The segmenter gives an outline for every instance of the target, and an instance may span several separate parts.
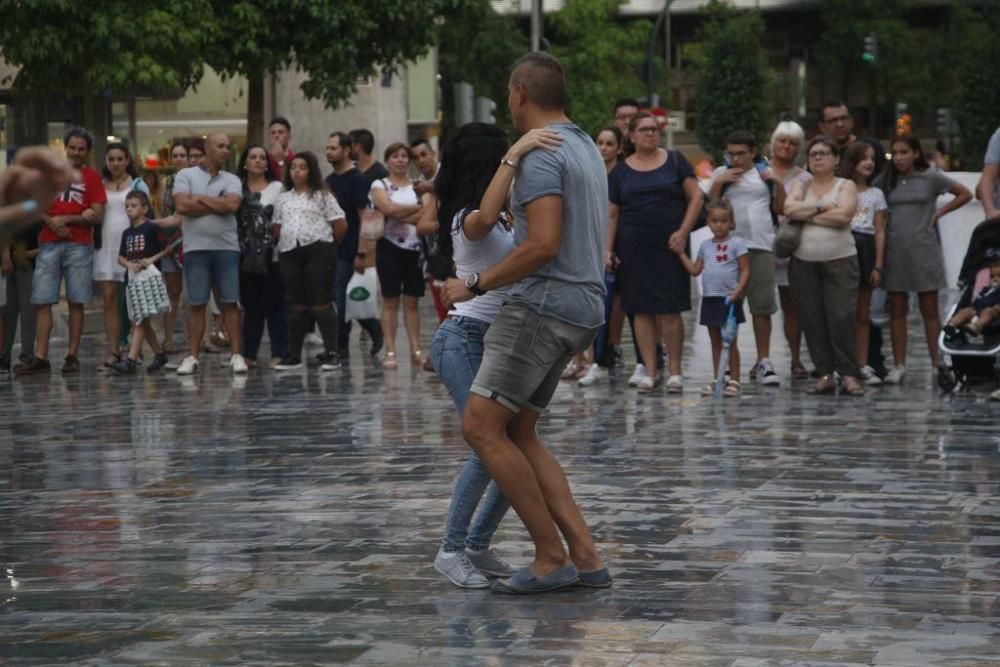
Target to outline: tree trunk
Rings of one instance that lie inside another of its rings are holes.
[[[94,136],[94,145],[90,155],[90,164],[98,169],[104,162],[108,136],[111,132],[110,111],[110,103],[107,97],[99,95],[90,95],[83,98],[84,126]]]
[[[258,71],[248,75],[248,108],[247,131],[247,144],[260,143],[267,145],[264,134],[264,73]]]

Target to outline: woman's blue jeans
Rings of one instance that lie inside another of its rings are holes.
[[[502,495],[478,455],[473,452],[461,470],[456,481],[446,521],[446,528],[442,549],[447,552],[457,552],[466,548],[477,551],[487,549],[496,530],[510,505]],[[470,388],[481,363],[484,347],[483,339],[489,326],[487,322],[471,318],[453,316],[444,320],[436,332],[431,345],[432,360],[442,382],[448,390],[461,417],[468,397]]]

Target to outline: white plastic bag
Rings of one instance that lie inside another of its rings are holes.
[[[154,265],[150,266],[138,272],[129,272],[126,293],[126,302],[129,320],[136,325],[148,318],[166,312],[170,309],[170,302],[161,273]]]
[[[366,268],[364,274],[353,273],[346,287],[346,297],[345,320],[355,320],[372,319],[378,317],[377,289],[377,281],[376,268]]]

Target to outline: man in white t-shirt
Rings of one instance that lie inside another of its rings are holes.
[[[770,360],[771,317],[777,310],[775,268],[773,249],[775,231],[774,216],[783,210],[785,192],[759,154],[756,138],[749,131],[735,131],[726,138],[725,164],[713,171],[708,194],[710,199],[725,197],[731,202],[735,219],[735,234],[744,240],[749,250],[750,266],[750,279],[747,289],[747,300],[752,317],[757,349],[757,362],[751,372],[764,385],[779,386],[780,381]]]

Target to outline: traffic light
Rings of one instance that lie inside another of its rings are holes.
[[[937,133],[940,135],[949,135],[952,131],[952,117],[950,108],[938,108],[936,111],[936,119]]]
[[[869,63],[875,63],[878,59],[878,40],[877,35],[873,32],[869,32],[864,39],[864,49],[862,55],[862,60]]]

